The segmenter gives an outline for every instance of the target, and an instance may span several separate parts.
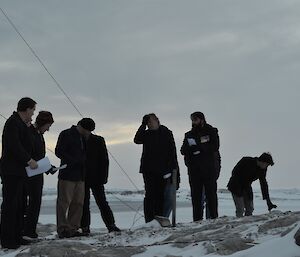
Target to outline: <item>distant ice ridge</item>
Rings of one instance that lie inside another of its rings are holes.
[[[120,199],[126,201],[142,201],[144,197],[144,190],[137,191],[124,189],[106,189],[106,194],[109,201],[117,201]],[[300,189],[293,188],[295,189],[271,189],[270,192],[271,199],[274,201],[282,201],[286,200],[295,201],[300,201]],[[177,192],[177,201],[184,202],[191,202],[190,189],[179,189]],[[54,188],[44,188],[43,193],[43,198],[49,200],[56,199],[57,194],[57,190]],[[226,189],[218,189],[218,196],[219,200],[223,200],[232,199],[231,193]],[[254,189],[254,197],[261,199],[262,197],[260,189]]]

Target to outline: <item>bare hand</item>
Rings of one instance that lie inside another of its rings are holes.
[[[36,161],[32,159],[28,162],[29,167],[32,169],[37,169],[38,167],[38,165]]]

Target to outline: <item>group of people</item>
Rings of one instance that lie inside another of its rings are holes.
[[[46,154],[46,149],[43,134],[49,130],[54,121],[52,114],[47,111],[40,111],[32,125],[32,118],[37,104],[33,99],[26,97],[19,100],[16,112],[11,115],[6,122],[3,129],[2,140],[1,172],[2,188],[1,223],[0,230],[1,244],[2,248],[15,249],[21,245],[28,244],[38,237],[36,230],[41,206],[44,176],[42,173],[28,178],[25,167],[29,166],[32,170],[38,167],[38,161],[44,158]],[[109,165],[109,160],[105,140],[101,137],[91,133],[95,128],[95,122],[89,118],[82,118],[77,125],[65,130],[60,133],[55,150],[57,157],[61,159],[61,165],[66,164],[65,168],[59,171],[58,178],[58,189],[56,210],[57,214],[57,232],[60,239],[90,234],[90,191],[91,191],[100,210],[103,220],[109,231],[121,231],[115,224],[114,216],[105,196],[104,186],[107,182]],[[54,166],[44,173],[53,175],[57,170]]]
[[[172,190],[168,190],[173,182],[173,188],[179,189],[180,176],[175,144],[172,132],[166,127],[160,124],[158,117],[153,113],[143,116],[141,125],[135,135],[134,142],[143,145],[140,170],[143,175],[145,187],[144,209],[145,221],[148,222],[152,220],[157,216],[161,216],[168,217],[171,209]],[[202,220],[205,206],[207,219],[214,219],[218,217],[217,181],[219,177],[221,168],[221,158],[219,150],[220,143],[217,129],[206,122],[205,115],[201,112],[195,112],[190,115],[192,126],[191,130],[186,133],[180,151],[184,158],[185,165],[187,166],[191,195],[193,211],[193,220],[198,221]],[[266,201],[269,210],[278,207],[271,202],[266,177],[267,167],[274,164],[271,154],[267,153],[263,153],[260,157],[243,157],[234,168],[229,182],[227,186],[232,195],[236,209],[236,217],[252,215],[253,211],[253,193],[251,185],[253,181],[259,179],[263,196]],[[175,175],[177,179],[171,179]]]
[[[1,175],[2,187],[1,224],[0,228],[1,244],[3,248],[15,249],[23,244],[27,244],[38,236],[36,231],[42,198],[44,174],[28,177],[25,168],[37,169],[39,160],[45,158],[46,150],[43,134],[49,130],[54,121],[52,114],[47,111],[40,111],[32,125],[32,118],[37,104],[33,99],[26,97],[19,100],[16,112],[11,115],[4,125],[2,137]],[[91,133],[95,130],[95,122],[90,118],[82,118],[78,123],[60,133],[55,150],[56,155],[65,167],[59,170],[58,178],[56,211],[57,223],[57,233],[59,238],[67,238],[85,235],[89,235],[91,219],[90,214],[90,190],[92,192],[101,214],[103,220],[109,232],[121,230],[116,226],[113,213],[106,199],[104,186],[108,181],[109,159],[104,138]],[[143,176],[145,189],[144,206],[144,212],[145,222],[149,222],[159,216],[168,217],[172,210],[174,197],[180,183],[180,175],[174,138],[171,130],[161,124],[157,116],[153,113],[143,116],[142,123],[135,134],[134,143],[143,145],[140,170]],[[218,218],[217,182],[221,168],[221,159],[219,149],[220,143],[217,129],[207,123],[204,114],[200,112],[195,112],[190,115],[192,126],[191,130],[186,133],[180,151],[187,167],[193,208],[193,221],[203,220],[204,202],[206,206],[206,218],[213,219]],[[277,207],[270,200],[266,174],[268,166],[274,164],[272,157],[269,153],[264,153],[258,157],[243,157],[234,168],[227,188],[232,194],[236,209],[236,217],[253,214],[253,194],[251,185],[254,180],[260,180],[263,197],[267,202],[269,210]],[[54,174],[57,169],[53,166],[45,174]]]

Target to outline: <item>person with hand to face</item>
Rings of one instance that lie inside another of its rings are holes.
[[[150,222],[157,216],[162,216],[164,213],[164,195],[167,183],[172,180],[173,170],[178,170],[178,164],[175,144],[172,132],[166,127],[160,124],[158,117],[153,113],[144,116],[141,125],[136,133],[134,140],[135,144],[143,144],[143,150],[141,159],[140,172],[143,176],[145,187],[144,210],[145,222]]]
[[[39,166],[33,156],[33,146],[32,137],[28,125],[31,121],[36,107],[36,102],[32,99],[28,97],[24,97],[18,101],[17,111],[10,116],[3,127],[2,142],[1,171],[2,187],[2,195],[3,199],[1,207],[1,244],[3,248],[14,249],[18,248],[22,244],[26,244],[29,242],[22,238],[24,198],[24,189],[27,177],[25,167],[29,165],[32,169],[36,169]]]
[[[266,178],[267,168],[274,165],[273,159],[270,153],[264,153],[259,157],[243,157],[237,164],[232,171],[232,175],[227,186],[229,190],[232,194],[236,209],[236,217],[251,216],[254,210],[253,203],[253,191],[251,185],[255,180],[259,179],[261,187],[263,198],[266,202],[270,212],[273,208],[277,208],[277,206],[271,202],[269,194],[268,184]]]

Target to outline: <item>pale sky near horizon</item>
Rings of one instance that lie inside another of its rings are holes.
[[[96,120],[96,133],[105,137],[109,149],[139,188],[144,188],[139,169],[141,146],[133,144],[133,137],[145,113],[155,112],[163,123],[173,131],[178,151],[181,147],[184,134],[192,126],[188,116],[195,111],[205,112],[208,123],[218,128],[221,142],[222,169],[218,187],[225,188],[233,167],[242,156],[256,156],[267,150],[273,154],[275,165],[269,169],[268,179],[270,188],[299,188],[300,177],[298,156],[300,123],[298,116],[300,89],[299,85],[300,63],[300,2],[293,0],[246,1],[190,0],[153,0],[75,1],[2,0],[0,4],[24,36],[84,115]],[[0,91],[0,113],[8,117],[16,108],[17,101],[24,96],[30,96],[38,102],[37,110],[49,110],[54,114],[55,123],[45,137],[49,148],[54,149],[59,132],[77,123],[80,117],[56,86],[0,12]],[[110,177],[107,188],[134,188],[114,161],[110,159]],[[188,189],[188,179],[182,156],[178,153],[183,187]],[[46,176],[45,187],[55,187],[57,182],[56,176]],[[59,160],[49,151],[49,156],[56,166]],[[0,117],[1,132],[5,121]]]

